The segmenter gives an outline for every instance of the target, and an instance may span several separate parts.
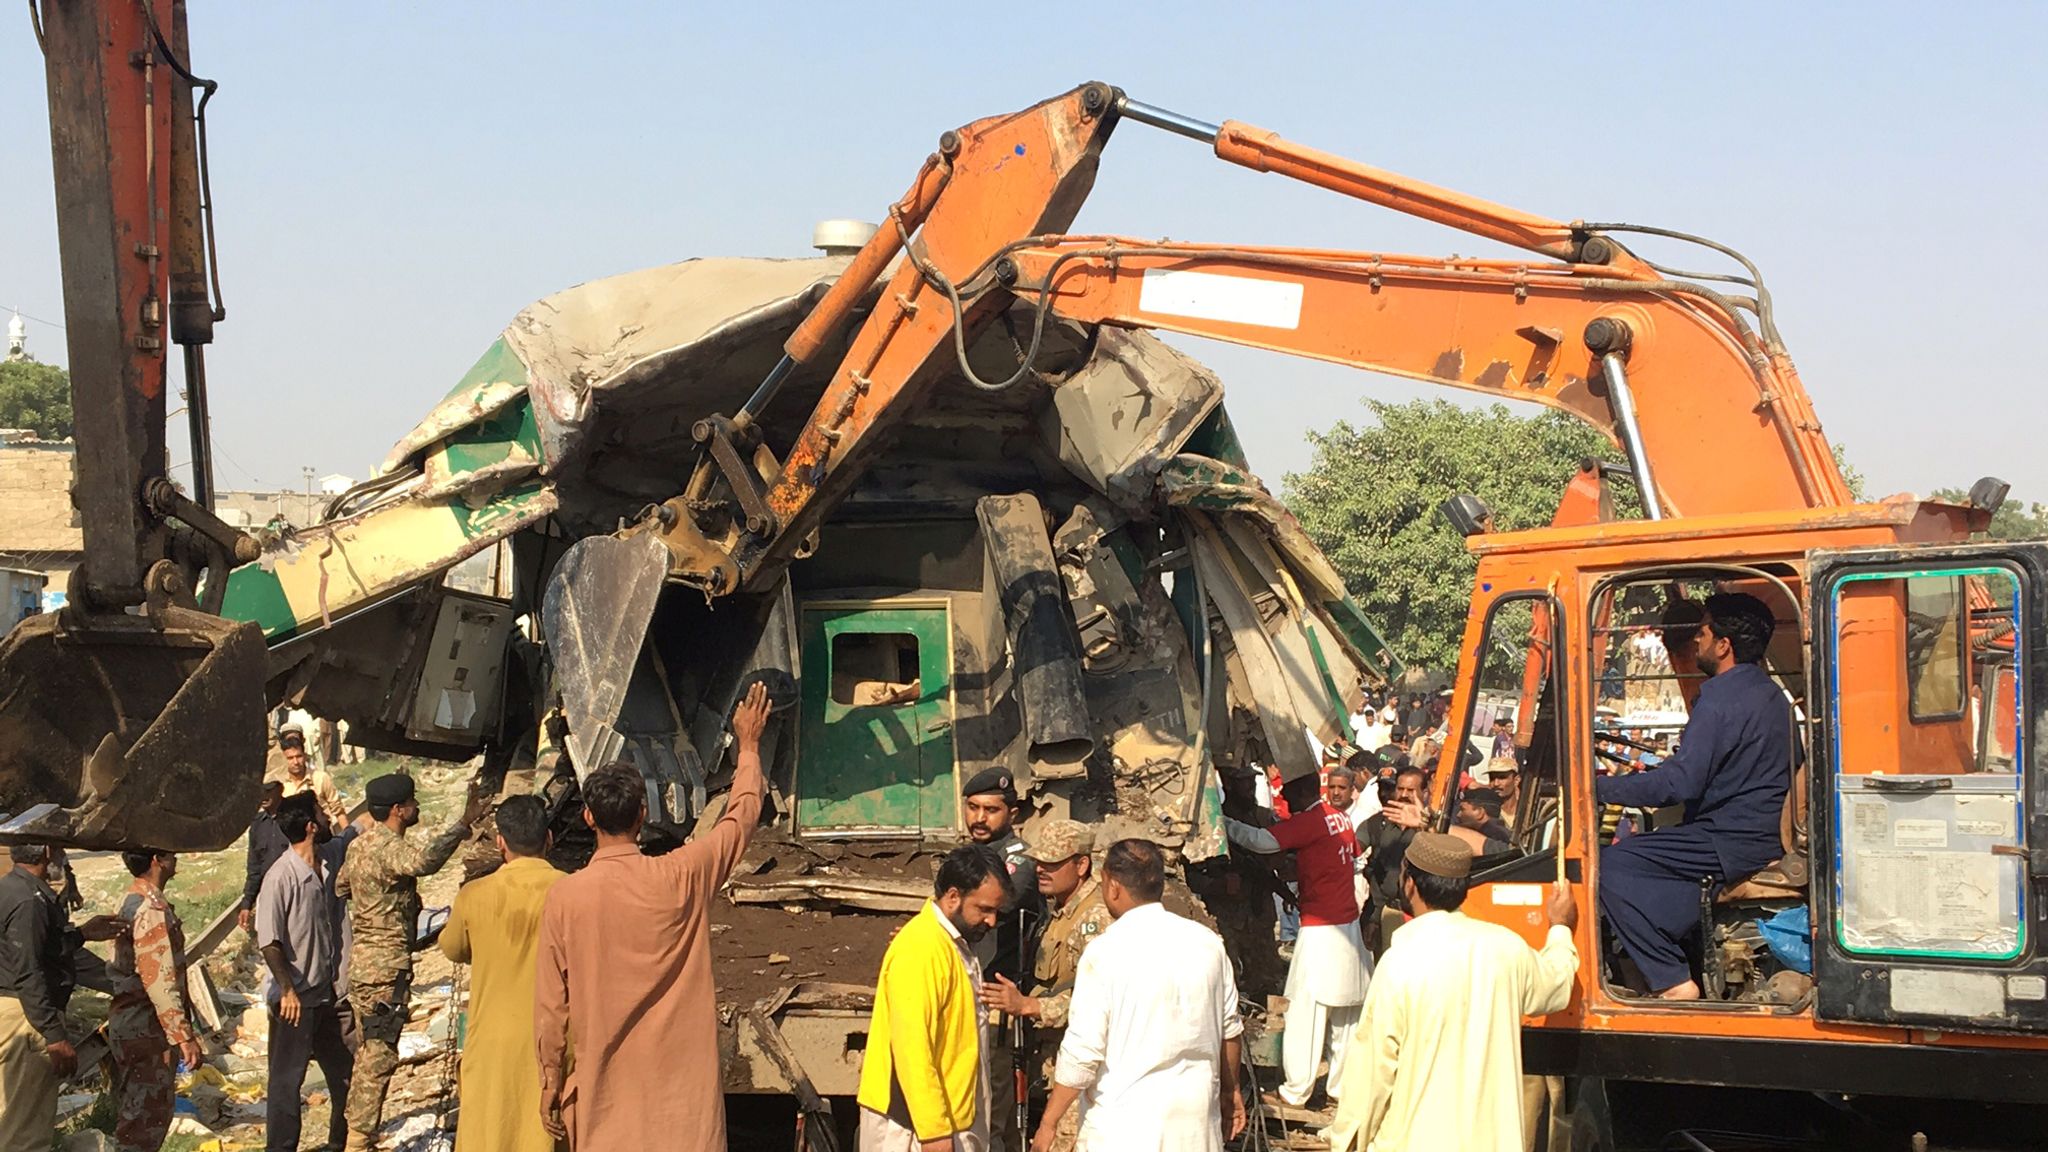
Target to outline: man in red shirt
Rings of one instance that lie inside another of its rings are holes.
[[[1286,782],[1282,792],[1293,814],[1267,830],[1225,819],[1225,830],[1231,845],[1262,854],[1294,852],[1299,888],[1301,924],[1285,988],[1287,1003],[1282,1050],[1283,1083],[1278,1092],[1279,1100],[1294,1107],[1304,1107],[1312,1096],[1319,1064],[1328,1058],[1327,1091],[1334,1102],[1349,1038],[1358,1021],[1371,970],[1359,928],[1360,908],[1352,879],[1359,846],[1348,814],[1331,808],[1322,798],[1319,778],[1312,773]]]

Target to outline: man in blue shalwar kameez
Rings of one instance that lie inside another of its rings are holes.
[[[1677,752],[1652,769],[1597,779],[1598,802],[1648,808],[1684,803],[1685,823],[1621,839],[1601,850],[1597,901],[1609,927],[1658,997],[1690,1001],[1700,997],[1682,943],[1698,923],[1702,879],[1722,884],[1767,866],[1781,857],[1780,821],[1794,766],[1796,735],[1791,701],[1760,665],[1775,626],[1771,612],[1758,598],[1737,592],[1709,596],[1694,646],[1699,669],[1706,675]]]

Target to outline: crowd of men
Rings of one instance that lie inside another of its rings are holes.
[[[930,900],[894,937],[879,968],[858,1097],[863,1152],[1219,1150],[1249,1123],[1237,964],[1215,930],[1167,909],[1167,854],[1149,839],[1121,839],[1099,852],[1087,825],[1054,818],[1020,838],[1014,780],[992,768],[961,788],[967,840],[938,863]],[[1427,770],[1394,742],[1284,783],[1260,804],[1255,770],[1225,777],[1227,839],[1236,850],[1290,861],[1298,923],[1286,977],[1280,1083],[1262,1104],[1323,1110],[1332,1149],[1522,1148],[1520,1020],[1563,1008],[1579,966],[1570,889],[1552,892],[1543,948],[1461,912],[1475,867],[1539,808],[1522,802],[1511,724],[1503,717],[1485,789],[1463,780],[1454,822],[1426,810]],[[735,770],[718,819],[674,852],[643,854],[647,786],[629,763],[598,768],[581,781],[582,815],[598,845],[586,868],[565,876],[548,863],[549,812],[538,796],[510,796],[495,810],[500,869],[460,890],[438,943],[472,972],[457,1151],[652,1148],[713,1152],[727,1148],[709,911],[759,825],[766,790],[759,746],[773,707],[766,676],[754,678],[730,718]],[[263,956],[271,1041],[267,1147],[297,1149],[303,1076],[317,1062],[337,1099],[328,1145],[374,1148],[409,1002],[421,911],[418,880],[445,867],[487,809],[475,785],[457,821],[424,837],[413,779],[398,773],[370,780],[361,816],[337,820],[331,790],[300,761],[267,786],[252,836],[244,920]],[[0,1152],[45,1152],[59,1083],[78,1061],[64,1007],[76,983],[108,991],[119,1148],[157,1150],[171,1118],[173,1070],[201,1059],[184,978],[184,932],[168,896],[178,859],[148,850],[123,857],[133,881],[117,913],[73,926],[57,893],[64,858],[46,846],[15,846],[0,885]],[[1784,695],[1759,668],[1772,619],[1752,597],[1707,600],[1694,656],[1707,677],[1680,750],[1654,767],[1600,780],[1599,799],[1626,804],[1687,803],[1689,823],[1621,840],[1603,850],[1602,912],[1655,993],[1695,997],[1679,946],[1701,876],[1728,876],[1766,854],[1795,753]],[[1395,727],[1442,721],[1419,696]],[[114,942],[103,965],[84,944]]]
[[[276,761],[251,830],[238,923],[252,935],[264,964],[262,994],[269,1025],[266,1149],[298,1152],[302,1125],[301,1090],[309,1064],[318,1063],[333,1098],[328,1147],[374,1148],[403,1025],[420,904],[416,880],[443,867],[485,810],[474,787],[460,819],[424,844],[406,835],[421,815],[411,777],[393,773],[368,782],[364,812],[351,824],[328,775],[307,761],[303,732],[291,726],[279,733]],[[41,844],[10,847],[12,869],[0,879],[0,1152],[47,1152],[55,1126],[58,1085],[77,1070],[79,1041],[65,1008],[79,985],[111,996],[106,1032],[117,1099],[113,1139],[120,1152],[157,1152],[173,1120],[175,1072],[198,1068],[203,1056],[187,983],[184,927],[166,893],[179,870],[176,854],[147,850],[122,855],[132,881],[116,913],[70,925],[67,898],[78,899],[61,851]],[[111,960],[102,962],[85,943],[111,941]],[[518,824],[528,797],[506,802]]]

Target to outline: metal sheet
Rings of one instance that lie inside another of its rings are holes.
[[[555,659],[556,678],[569,728],[568,746],[579,780],[608,760],[623,740],[615,728],[667,570],[668,551],[652,533],[626,538],[590,537],[573,544],[558,564],[543,597],[542,626]]]
[[[1046,413],[1046,439],[1056,445],[1059,457],[1071,472],[1130,511],[1150,512],[1154,476],[1221,401],[1223,388],[1217,377],[1202,365],[1146,333],[1132,333],[1106,327],[1101,330],[1094,356],[1056,389]]]
[[[1263,626],[1257,605],[1241,584],[1229,558],[1229,546],[1222,533],[1204,516],[1190,513],[1190,541],[1204,590],[1228,629],[1247,682],[1237,687],[1252,699],[1269,752],[1285,780],[1318,772],[1319,765],[1307,739],[1307,727],[1297,708],[1296,695],[1285,662]]]

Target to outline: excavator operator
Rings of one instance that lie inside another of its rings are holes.
[[[1785,693],[1760,666],[1775,626],[1771,611],[1753,595],[1727,592],[1708,597],[1692,648],[1700,671],[1706,675],[1677,752],[1654,768],[1597,779],[1598,802],[1651,808],[1684,803],[1685,823],[1617,840],[1600,851],[1598,903],[1618,941],[1659,997],[1680,1001],[1700,998],[1682,943],[1698,922],[1702,879],[1721,884],[1764,867],[1781,856],[1780,819],[1791,779],[1794,751],[1792,711]]]

